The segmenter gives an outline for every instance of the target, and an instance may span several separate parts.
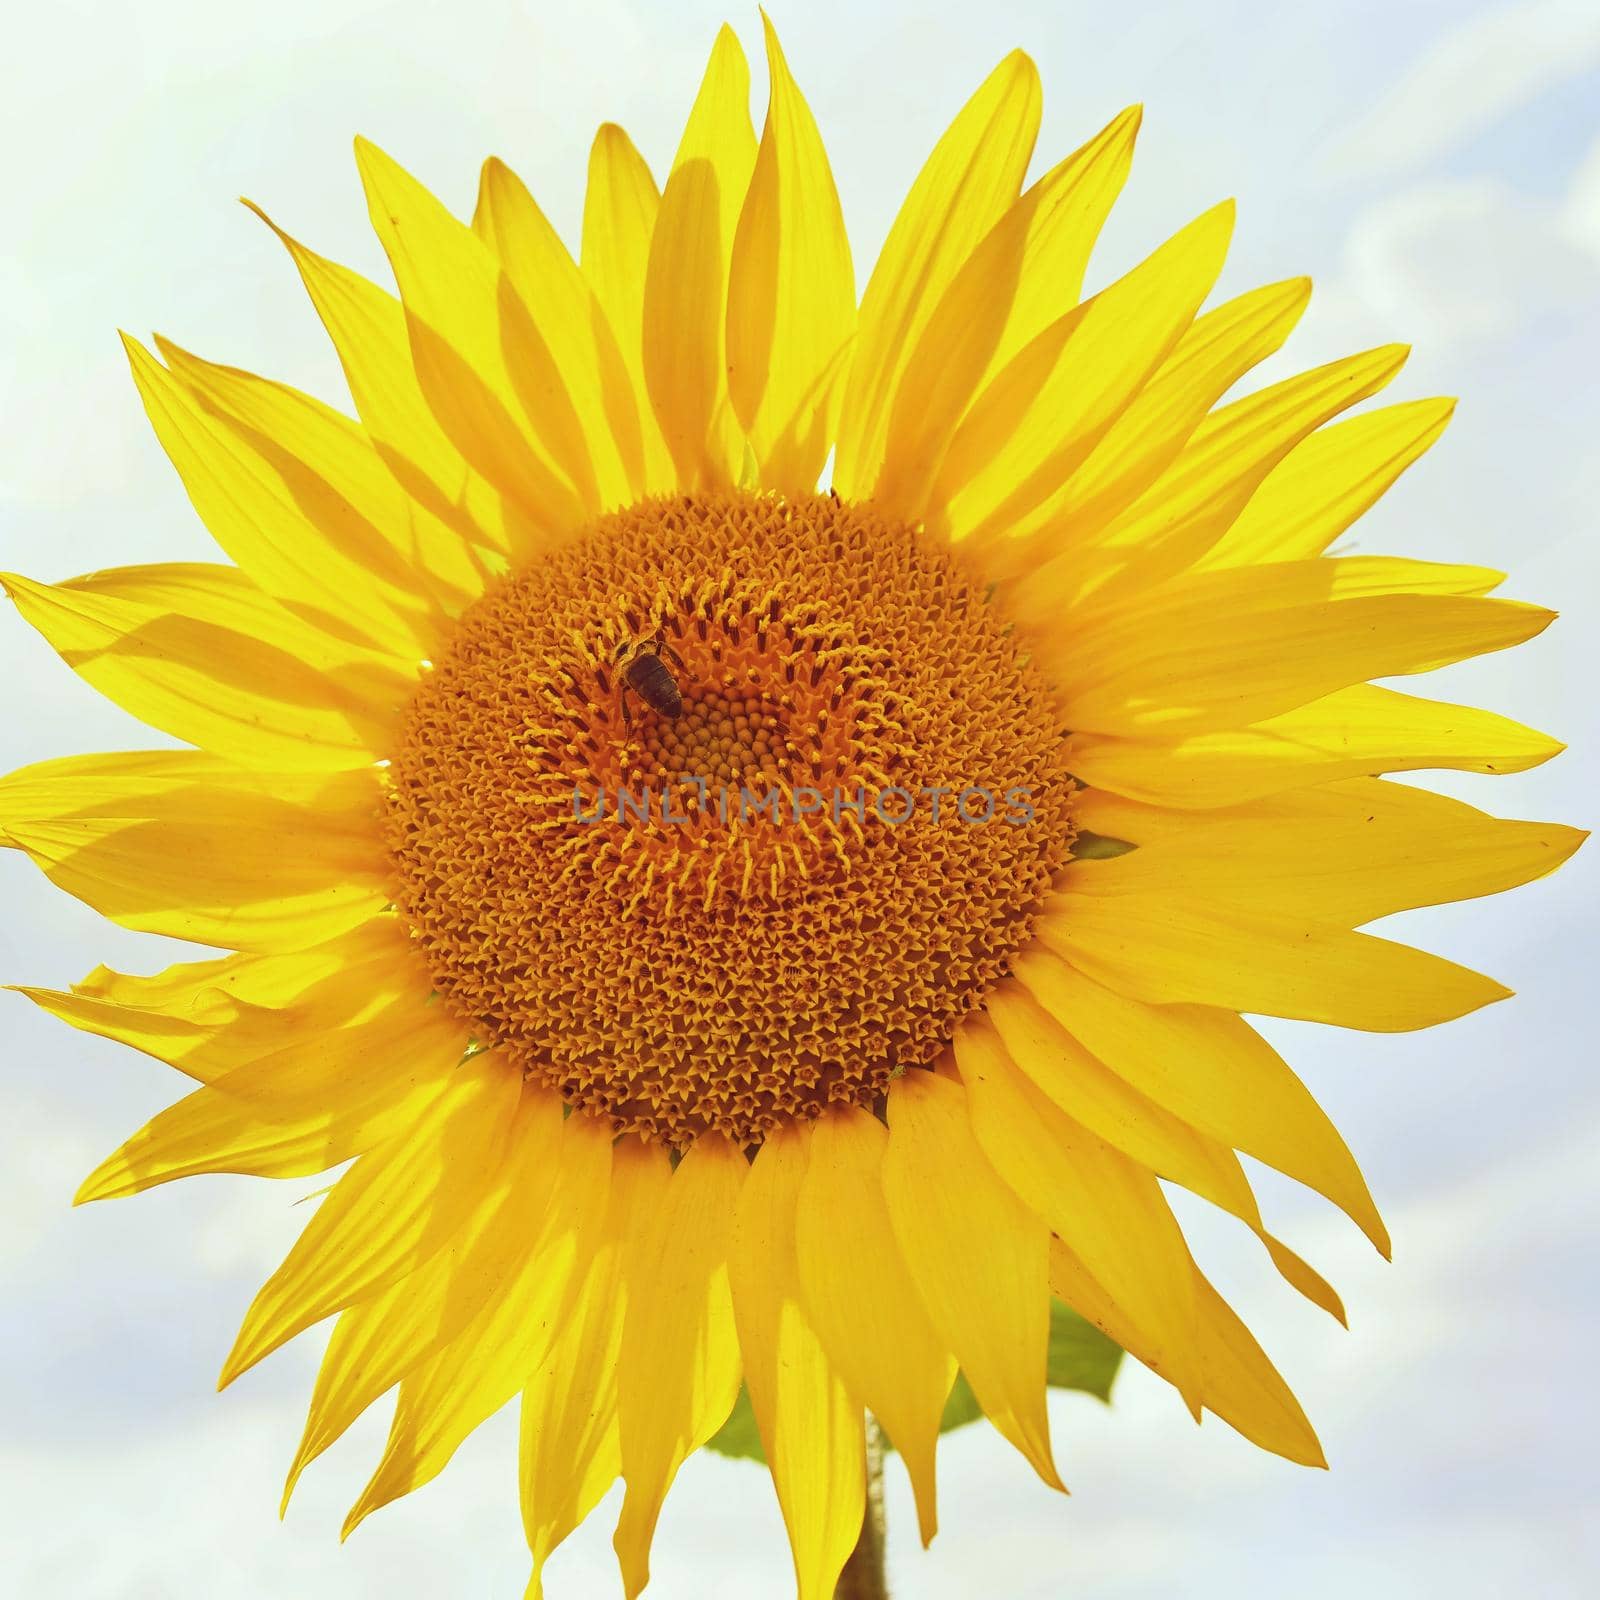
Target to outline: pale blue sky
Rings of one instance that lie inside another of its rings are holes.
[[[1264,378],[1394,338],[1417,348],[1387,397],[1462,396],[1451,433],[1353,537],[1361,549],[1508,567],[1507,592],[1562,608],[1566,617],[1533,645],[1432,679],[1426,693],[1473,698],[1564,736],[1578,748],[1541,772],[1448,784],[1490,810],[1592,825],[1600,395],[1600,6],[1552,0],[1479,8],[1443,0],[1094,5],[1059,2],[776,4],[771,8],[830,145],[863,275],[906,184],[948,117],[996,58],[1020,44],[1039,61],[1047,97],[1041,158],[1065,153],[1133,99],[1148,107],[1133,179],[1090,275],[1100,283],[1224,194],[1241,204],[1225,291],[1308,271],[1318,288],[1303,327]],[[1280,1288],[1239,1228],[1185,1208],[1197,1248],[1295,1385],[1320,1429],[1334,1470],[1310,1473],[1254,1451],[1213,1420],[1196,1431],[1166,1387],[1130,1364],[1111,1408],[1061,1395],[1052,1415],[1071,1501],[1051,1495],[986,1427],[951,1437],[943,1453],[943,1532],[930,1555],[917,1549],[904,1482],[890,1479],[892,1571],[900,1599],[1224,1597],[1580,1597],[1600,1591],[1591,1509],[1600,1092],[1592,1067],[1596,855],[1586,851],[1562,875],[1496,901],[1409,916],[1405,934],[1512,983],[1517,999],[1429,1034],[1379,1038],[1282,1024],[1271,1029],[1356,1147],[1396,1239],[1390,1267],[1320,1202],[1280,1181],[1262,1186],[1273,1223],[1342,1288],[1353,1324],[1346,1334]],[[340,375],[282,251],[233,198],[248,193],[321,251],[379,272],[348,147],[365,132],[464,209],[485,153],[503,155],[572,237],[594,125],[620,119],[662,171],[722,9],[607,0],[558,19],[553,6],[300,0],[259,8],[158,0],[126,7],[70,0],[12,17],[0,77],[0,349],[0,557],[49,580],[112,564],[213,554],[142,417],[114,336],[120,325],[340,397]],[[246,1304],[302,1223],[304,1186],[209,1178],[74,1213],[67,1202],[84,1171],[180,1088],[166,1068],[65,1028],[0,994],[6,1075],[0,1089],[0,1589],[39,1600],[519,1595],[525,1574],[509,1413],[472,1439],[443,1478],[337,1544],[337,1524],[379,1449],[384,1419],[371,1417],[307,1476],[286,1525],[275,1517],[319,1342],[306,1339],[216,1398],[213,1378]],[[767,1479],[748,1465],[700,1457],[685,1469],[660,1527],[652,1598],[785,1594],[788,1558]],[[15,617],[0,614],[0,768],[82,749],[159,743],[81,685]],[[0,975],[63,986],[102,960],[139,970],[176,958],[49,890],[23,860],[0,853]],[[552,1600],[617,1594],[605,1506],[550,1566]],[[730,18],[755,47],[755,10]]]

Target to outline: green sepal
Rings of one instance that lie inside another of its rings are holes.
[[[1077,834],[1071,847],[1072,858],[1076,860],[1096,860],[1111,859],[1135,850],[1138,846],[1132,842],[1083,830]]]

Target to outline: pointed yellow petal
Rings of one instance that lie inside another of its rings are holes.
[[[229,768],[200,752],[165,751],[72,758],[36,764],[0,779],[0,840],[26,852],[53,883],[125,927],[228,948],[283,951],[317,944],[364,923],[390,901],[389,873],[378,825],[381,796],[374,772],[258,773]]]
[[[977,431],[1000,410],[1025,410],[1045,386],[1066,340],[1085,316],[1099,316],[1076,306],[1087,256],[1127,172],[1139,117],[1130,110],[1033,185],[997,221],[948,285],[919,337],[892,405],[884,462],[873,497],[903,516],[920,517],[948,449],[976,395],[984,398]],[[971,462],[963,459],[941,483],[942,501],[971,478]],[[989,383],[1003,371],[1005,382]]]
[[[599,1119],[576,1115],[553,1125],[554,1138],[542,1148],[543,1162],[524,1151],[517,1154],[517,1206],[526,1227],[522,1257],[456,1337],[402,1379],[399,1398],[384,1457],[345,1522],[341,1537],[347,1537],[367,1514],[438,1476],[465,1437],[524,1388],[568,1315],[606,1208],[611,1162],[611,1128]]]
[[[1520,772],[1545,762],[1565,748],[1559,741],[1490,711],[1427,700],[1371,684],[1358,684],[1253,726],[1139,740],[1083,735],[1074,738],[1072,760],[1075,774],[1088,784],[1152,803],[1188,808],[1224,807],[1293,788],[1362,774],[1439,768],[1490,773]]]
[[[896,1238],[931,1319],[959,1363],[985,1413],[1051,1487],[1063,1488],[1051,1457],[1045,1398],[1045,1373],[1049,1315],[1047,1273],[1048,1229],[998,1177],[974,1139],[964,1092],[956,1082],[919,1069],[895,1081],[888,1102],[890,1137],[883,1169],[884,1187]]]
[[[376,451],[402,488],[422,507],[457,532],[474,554],[502,561],[510,551],[531,548],[537,539],[524,514],[475,471],[441,428],[419,386],[412,359],[405,312],[398,299],[360,275],[313,252],[276,225],[259,207],[250,206],[287,248],[338,355],[355,407]]]
[[[234,421],[280,472],[304,513],[395,619],[396,636],[413,655],[429,656],[461,610],[484,590],[488,572],[474,546],[482,536],[468,537],[410,497],[360,424],[319,401],[288,386],[234,368],[205,361],[158,335],[155,344],[170,368],[205,407]]]
[[[1016,977],[1038,1004],[1091,1055],[1149,1099],[1225,1145],[1238,1149],[1319,1191],[1348,1214],[1386,1255],[1389,1239],[1357,1165],[1335,1127],[1281,1057],[1242,1018],[1229,1011],[1186,1004],[1151,1005],[1108,990],[1040,947],[1027,950],[1017,962]]]
[[[1242,1323],[1196,1268],[1198,1318],[1194,1354],[1204,1404],[1257,1445],[1300,1464],[1321,1467],[1327,1465],[1314,1432],[1294,1396]],[[1146,1359],[1138,1330],[1121,1316],[1115,1304],[1061,1240],[1053,1240],[1050,1252],[1051,1291],[1140,1360]]]
[[[1302,911],[1318,920],[1353,927],[1401,910],[1501,892],[1555,870],[1586,838],[1584,831],[1559,825],[1497,819],[1455,800],[1381,779],[1363,778],[1263,798],[1230,809],[1200,813],[1154,808],[1091,791],[1079,815],[1082,826],[1140,844],[1140,848],[1112,861],[1076,863],[1064,882],[1073,892],[1114,894],[1139,889],[1216,899],[1278,915]]]
[[[1200,566],[1211,567],[1308,558],[1319,555],[1386,492],[1399,476],[1441,437],[1455,409],[1454,399],[1427,399],[1379,409],[1316,431],[1294,448],[1270,473],[1223,537],[1201,559]]]
[[[388,660],[336,642],[302,623],[232,567],[176,564],[112,569],[54,586],[0,573],[0,583],[26,619],[89,684],[148,725],[224,757],[269,767],[334,769],[369,765],[391,748],[397,711],[412,685]]]
[[[338,1315],[318,1370],[299,1447],[286,1477],[279,1508],[280,1520],[285,1514],[304,1470],[347,1431],[374,1401],[426,1355],[438,1309],[431,1293],[435,1276],[426,1269]]]
[[[838,385],[827,381],[831,363],[854,333],[855,279],[843,216],[828,160],[815,121],[789,70],[770,19],[763,14],[771,90],[767,118],[733,244],[729,278],[726,340],[729,397],[760,464],[762,485],[790,492],[814,490],[831,444],[839,401]]]
[[[651,400],[683,487],[729,484],[738,478],[744,445],[728,401],[726,339],[728,280],[736,228],[756,158],[756,140],[749,116],[749,69],[734,33],[725,25],[719,30],[702,85],[684,131],[652,233],[644,296],[643,364]]]
[[[743,1155],[720,1136],[703,1136],[683,1158],[650,1212],[641,1210],[648,1197],[642,1191],[630,1228],[626,1267],[627,1308],[618,1371],[622,1461],[627,1490],[614,1539],[628,1600],[634,1600],[648,1582],[650,1545],[663,1500],[682,1461],[716,1432],[732,1409],[740,1383],[740,1362],[728,1281],[727,1260],[731,1222],[747,1170]]]
[[[119,1041],[178,1068],[203,1082],[211,1075],[199,1067],[192,1069],[186,1064],[191,1057],[201,1056],[216,1030],[215,1025],[151,1009],[123,1005],[92,996],[25,986],[10,986],[48,1012],[82,1031]]]
[[[313,962],[311,951],[288,957],[289,967],[277,967],[278,958],[238,955],[172,964],[153,975],[124,974],[101,965],[72,987],[75,994],[127,1007],[167,1011],[198,1023],[224,1020],[236,1014],[239,1001],[272,1006],[303,987],[296,964]],[[337,945],[321,947],[327,953],[326,966],[315,971],[317,977],[342,965],[335,954]],[[267,976],[264,986],[257,980],[273,972],[282,972],[287,981],[281,984]]]
[[[458,1169],[463,1216],[450,1240],[387,1289],[362,1298],[338,1318],[319,1373],[302,1440],[284,1490],[285,1507],[303,1469],[327,1449],[381,1395],[453,1341],[480,1311],[525,1266],[532,1235],[530,1220],[545,1210],[553,1180],[551,1154],[563,1115],[559,1096],[524,1081],[502,1160]]]
[[[385,604],[379,587],[363,582],[365,569],[328,535],[340,515],[330,500],[302,504],[307,469],[279,445],[206,402],[131,336],[122,341],[149,421],[185,487],[192,505],[220,547],[255,583],[304,622],[343,643],[382,652],[405,664],[418,657],[412,629]]]
[[[221,1387],[309,1326],[406,1277],[451,1239],[477,1199],[481,1174],[499,1166],[520,1096],[520,1074],[496,1053],[487,1052],[464,1063],[424,1117],[389,1144],[362,1156],[334,1186],[282,1264],[256,1295],[224,1365]]]
[[[523,1522],[534,1566],[527,1594],[535,1600],[542,1595],[542,1569],[549,1555],[590,1512],[622,1471],[618,1404],[618,1373],[625,1308],[624,1260],[628,1227],[660,1198],[666,1179],[666,1164],[637,1140],[623,1140],[616,1146],[605,1230],[597,1242],[583,1283],[548,1352],[522,1393],[520,1482]]]
[[[1204,214],[1117,282],[1040,333],[1003,368],[972,405],[943,458],[931,498],[933,521],[956,537],[1017,536],[1045,516],[1058,493],[1177,344],[1221,270],[1233,224],[1233,205],[1227,202]]]
[[[1243,375],[1281,346],[1300,318],[1309,299],[1310,280],[1301,278],[1270,285],[1240,296],[1194,320],[1158,368],[1057,491],[1017,526],[992,527],[983,550],[984,563],[997,578],[1014,577],[1037,566],[1043,551],[1055,549],[1075,533],[1101,529],[1149,487],[1173,461],[1218,399]]]
[[[1118,896],[1063,895],[1052,901],[1055,913],[1040,920],[1039,937],[1095,981],[1130,996],[1160,1004],[1193,1003],[1382,1032],[1411,1030],[1447,1021],[1508,996],[1510,992],[1491,979],[1421,950],[1295,916],[1270,916],[1168,895],[1127,894]]]
[[[1419,672],[1523,642],[1547,627],[1554,614],[1534,605],[1446,593],[1381,591],[1413,582],[1408,563],[1370,557],[1301,562],[1188,574],[1127,599],[1075,613],[1068,628],[1053,614],[1053,632],[1037,649],[1039,664],[1059,682],[1060,711],[1069,728],[1128,734],[1185,733],[1257,722],[1367,679]]]
[[[426,994],[405,969],[389,972],[377,965],[352,969],[348,981],[365,985],[369,1004],[347,1025],[315,1035],[229,1071],[157,1116],[88,1176],[76,1197],[77,1203],[131,1194],[161,1183],[203,1172],[241,1172],[264,1176],[305,1176],[345,1161],[413,1125],[449,1083],[466,1041],[462,1029],[425,1002]]]
[[[866,288],[861,304],[855,353],[843,400],[834,481],[847,499],[870,495],[883,463],[891,410],[917,341],[950,282],[985,235],[1017,198],[1038,130],[1043,98],[1035,65],[1018,50],[999,64],[958,114],[922,168],[896,218]]]
[[[942,1415],[957,1365],[931,1325],[897,1244],[884,1195],[882,1171],[888,1136],[883,1124],[867,1112],[851,1108],[832,1111],[814,1123],[808,1168],[802,1181],[796,1213],[796,1253],[807,1317],[822,1339],[827,1355],[858,1403],[870,1409],[886,1429],[906,1465],[915,1494],[922,1542],[928,1545],[936,1531],[935,1455]]]
[[[799,1600],[833,1600],[836,1582],[860,1531],[865,1505],[865,1451],[862,1410],[849,1397],[802,1308],[796,1242],[799,1196],[807,1164],[809,1129],[794,1125],[767,1136],[739,1197],[729,1261],[730,1279],[744,1375],[792,1548]]]
[[[1102,1140],[1101,1165],[1110,1164],[1112,1176],[1094,1170],[1109,1199],[1124,1198],[1130,1182],[1145,1185],[1144,1199],[1163,1230],[1169,1266],[1166,1282],[1147,1286],[1146,1309],[1152,1292],[1170,1294],[1181,1237],[1154,1182],[1156,1175],[1186,1188],[1244,1222],[1261,1241],[1277,1269],[1295,1289],[1343,1319],[1337,1296],[1301,1259],[1266,1232],[1253,1190],[1233,1149],[1205,1135],[1104,1067],[1039,1005],[1010,986],[1000,986],[988,999],[998,1038],[967,1040],[989,1075],[983,1084],[968,1084],[975,1108],[985,1094],[995,1118],[988,1124],[998,1147],[1009,1154],[1011,1167],[985,1143],[986,1152],[1022,1196],[1075,1250],[1112,1293],[1122,1280],[1115,1267],[1104,1267],[1094,1241],[1115,1241],[1120,1251],[1139,1220],[1064,1228],[1065,1181],[1049,1173],[1068,1159],[1090,1169]],[[1187,1395],[1193,1392],[1181,1371],[1189,1336],[1171,1326],[1158,1342],[1164,1370]],[[1115,1181],[1125,1155],[1144,1169]],[[1183,1292],[1184,1308],[1192,1318],[1193,1296]],[[1186,1283],[1187,1268],[1175,1281]]]
[[[1252,394],[1212,414],[1202,423],[1169,468],[1138,500],[1093,539],[1097,548],[1118,553],[1124,566],[1101,588],[1104,593],[1132,593],[1192,564],[1218,540],[1275,466],[1299,443],[1332,417],[1382,389],[1401,368],[1409,352],[1406,346],[1388,346],[1332,363]]]
[[[1289,1388],[1243,1323],[1203,1276],[1198,1274],[1202,1313],[1196,1354],[1202,1370],[1206,1405],[1256,1445],[1303,1465],[1325,1467],[1327,1462],[1309,1421]]]
[[[643,450],[636,398],[605,314],[563,243],[519,178],[496,158],[484,164],[474,227],[495,252],[570,402],[555,416],[561,430],[558,458],[587,463],[600,504],[608,508],[629,504],[643,489]]]
[[[180,964],[153,978],[130,977],[101,968],[69,993],[27,988],[19,990],[49,1012],[83,1031],[129,1044],[205,1083],[310,1035],[343,1026],[358,1016],[371,999],[368,972],[376,962],[397,976],[408,971],[413,957],[407,932],[396,917],[378,917],[347,934],[310,950],[263,956],[233,956],[210,962]]]
[[[585,500],[584,463],[558,454],[570,441],[570,401],[519,300],[488,247],[399,165],[366,140],[357,140],[356,153],[373,226],[389,258],[404,305],[416,378],[442,428],[468,462],[504,493],[514,498],[542,533],[551,539],[579,525],[597,505]]]
[[[1179,1228],[1152,1171],[1124,1156],[1045,1097],[1018,1067],[1026,1067],[986,1020],[974,1019],[957,1030],[954,1046],[977,1141],[999,1174],[1040,1219],[1076,1252],[1121,1310],[1141,1331],[1148,1364],[1186,1392],[1194,1392],[1190,1356],[1195,1326],[1195,1290],[1191,1259]]]
[[[593,290],[615,338],[635,398],[644,455],[642,493],[668,491],[675,485],[675,469],[648,397],[643,364],[644,295],[651,241],[661,196],[646,163],[622,128],[609,122],[599,128],[591,150],[583,220],[581,271]]]
[[[1132,106],[1123,110],[1092,138],[1036,181],[1000,221],[962,269],[962,279],[991,247],[990,242],[1012,225],[1012,215],[1034,201],[1021,262],[1007,305],[1004,326],[981,380],[987,382],[1032,340],[1074,307],[1080,297],[1085,270],[1104,224],[1129,174],[1143,107]]]

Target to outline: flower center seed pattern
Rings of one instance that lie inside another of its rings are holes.
[[[931,1061],[1031,935],[1032,918],[1072,843],[1063,741],[1043,682],[958,555],[873,511],[832,499],[723,493],[650,500],[604,518],[545,563],[504,580],[462,616],[455,640],[415,693],[390,775],[388,834],[396,865],[396,897],[444,1004],[578,1108],[680,1149],[710,1129],[749,1145],[786,1119],[815,1117],[833,1101],[872,1105],[897,1070]],[[654,653],[682,702],[671,717],[654,665],[628,669]]]

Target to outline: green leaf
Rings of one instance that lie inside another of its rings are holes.
[[[1123,1353],[1120,1348],[1090,1323],[1060,1302],[1052,1300],[1046,1381],[1051,1388],[1079,1390],[1109,1403],[1112,1387]],[[964,1374],[958,1373],[941,1420],[941,1432],[948,1432],[980,1419],[983,1414]]]
[[[1072,858],[1078,860],[1092,860],[1111,859],[1137,849],[1137,845],[1131,842],[1083,830],[1076,835],[1071,848]]]
[[[746,1388],[742,1384],[733,1410],[725,1424],[707,1443],[707,1448],[728,1457],[748,1459],[765,1464],[764,1451],[751,1401]]]
[[[1113,1383],[1123,1355],[1123,1350],[1092,1324],[1058,1301],[1052,1301],[1047,1378],[1050,1387],[1077,1390],[1091,1394],[1109,1404]]]
[[[1050,1387],[1086,1392],[1108,1403],[1123,1351],[1089,1322],[1059,1302],[1052,1301],[1046,1380]],[[706,1447],[722,1455],[765,1463],[764,1451],[747,1390],[742,1387],[731,1416]],[[983,1414],[964,1374],[958,1372],[941,1419],[941,1432],[948,1432],[981,1419]],[[893,1449],[892,1441],[885,1439],[887,1448]]]

